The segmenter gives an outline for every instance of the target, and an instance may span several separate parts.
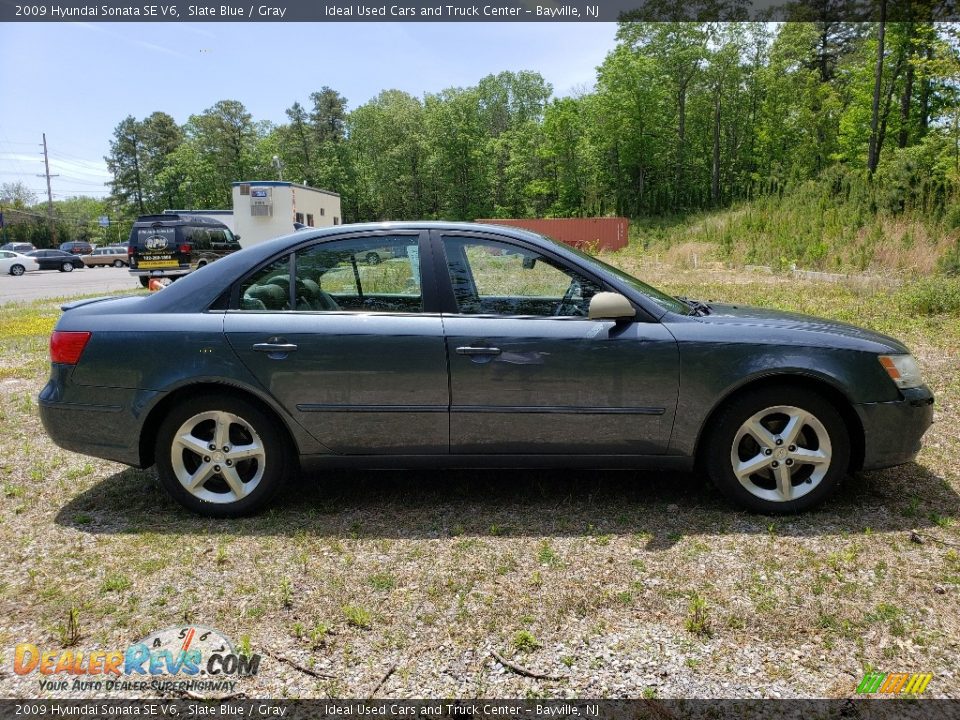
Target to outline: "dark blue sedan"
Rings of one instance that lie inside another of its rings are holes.
[[[468,224],[402,223],[313,229],[253,246],[203,268],[150,296],[88,300],[68,304],[51,337],[52,374],[38,401],[48,435],[63,448],[140,467],[156,464],[160,479],[175,499],[194,512],[223,517],[256,512],[302,467],[555,466],[702,468],[725,494],[742,506],[768,514],[807,510],[827,497],[850,470],[880,468],[912,461],[932,420],[933,398],[907,348],[897,340],[856,327],[801,315],[673,298],[586,254],[524,230]]]

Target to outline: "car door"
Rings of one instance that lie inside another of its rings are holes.
[[[48,250],[41,250],[36,253],[35,258],[38,262],[40,270],[53,269],[59,267],[59,259],[54,256],[54,251]]]
[[[421,233],[416,232],[368,233],[313,244],[268,263],[240,282],[224,324],[227,339],[242,362],[260,382],[314,437],[337,454],[447,454],[449,445],[447,361],[439,312],[429,312],[432,282],[425,282],[420,261]],[[391,259],[375,264],[365,263],[367,253],[388,250]]]
[[[446,271],[443,323],[450,369],[451,410],[450,423],[451,454],[517,453],[522,454],[658,454],[665,451],[677,403],[679,371],[678,347],[672,335],[659,323],[648,321],[620,322],[591,320],[586,316],[591,296],[610,287],[553,255],[517,241],[490,234],[434,232],[434,240]]]

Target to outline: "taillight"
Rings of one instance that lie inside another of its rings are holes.
[[[54,331],[51,336],[50,343],[50,356],[53,363],[76,365],[91,335],[90,331]]]
[[[127,246],[127,255],[131,257],[134,253],[134,247],[132,246]]]
[[[179,252],[183,254],[190,254],[191,248],[189,244],[183,244],[179,246]]]

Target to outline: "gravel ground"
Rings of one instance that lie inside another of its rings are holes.
[[[0,695],[11,697],[92,697],[94,693],[40,691],[37,677],[12,674],[13,647],[23,641],[59,650],[72,609],[79,621],[78,650],[122,649],[161,628],[194,624],[214,627],[263,657],[258,676],[239,680],[236,689],[252,697],[381,697],[659,698],[850,697],[866,671],[934,673],[925,697],[959,697],[960,492],[958,423],[960,324],[955,317],[918,319],[890,313],[885,291],[692,270],[664,279],[696,297],[716,297],[723,288],[733,300],[788,307],[849,319],[899,335],[912,345],[938,398],[937,421],[916,464],[854,476],[822,510],[789,519],[750,515],[733,509],[697,475],[629,471],[381,472],[341,472],[299,479],[264,516],[228,522],[196,518],[178,509],[157,486],[154,474],[61,451],[44,437],[34,399],[45,381],[45,331],[4,338],[0,366],[0,568]],[[54,308],[32,308],[29,322],[39,328]],[[0,329],[17,323],[0,313]],[[517,667],[545,677],[522,676]]]

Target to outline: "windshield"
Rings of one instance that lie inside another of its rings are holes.
[[[686,315],[691,314],[691,309],[689,305],[651,286],[619,269],[600,260],[572,246],[564,245],[566,249],[576,254],[586,265],[600,271],[613,275],[650,299],[665,310]]]

